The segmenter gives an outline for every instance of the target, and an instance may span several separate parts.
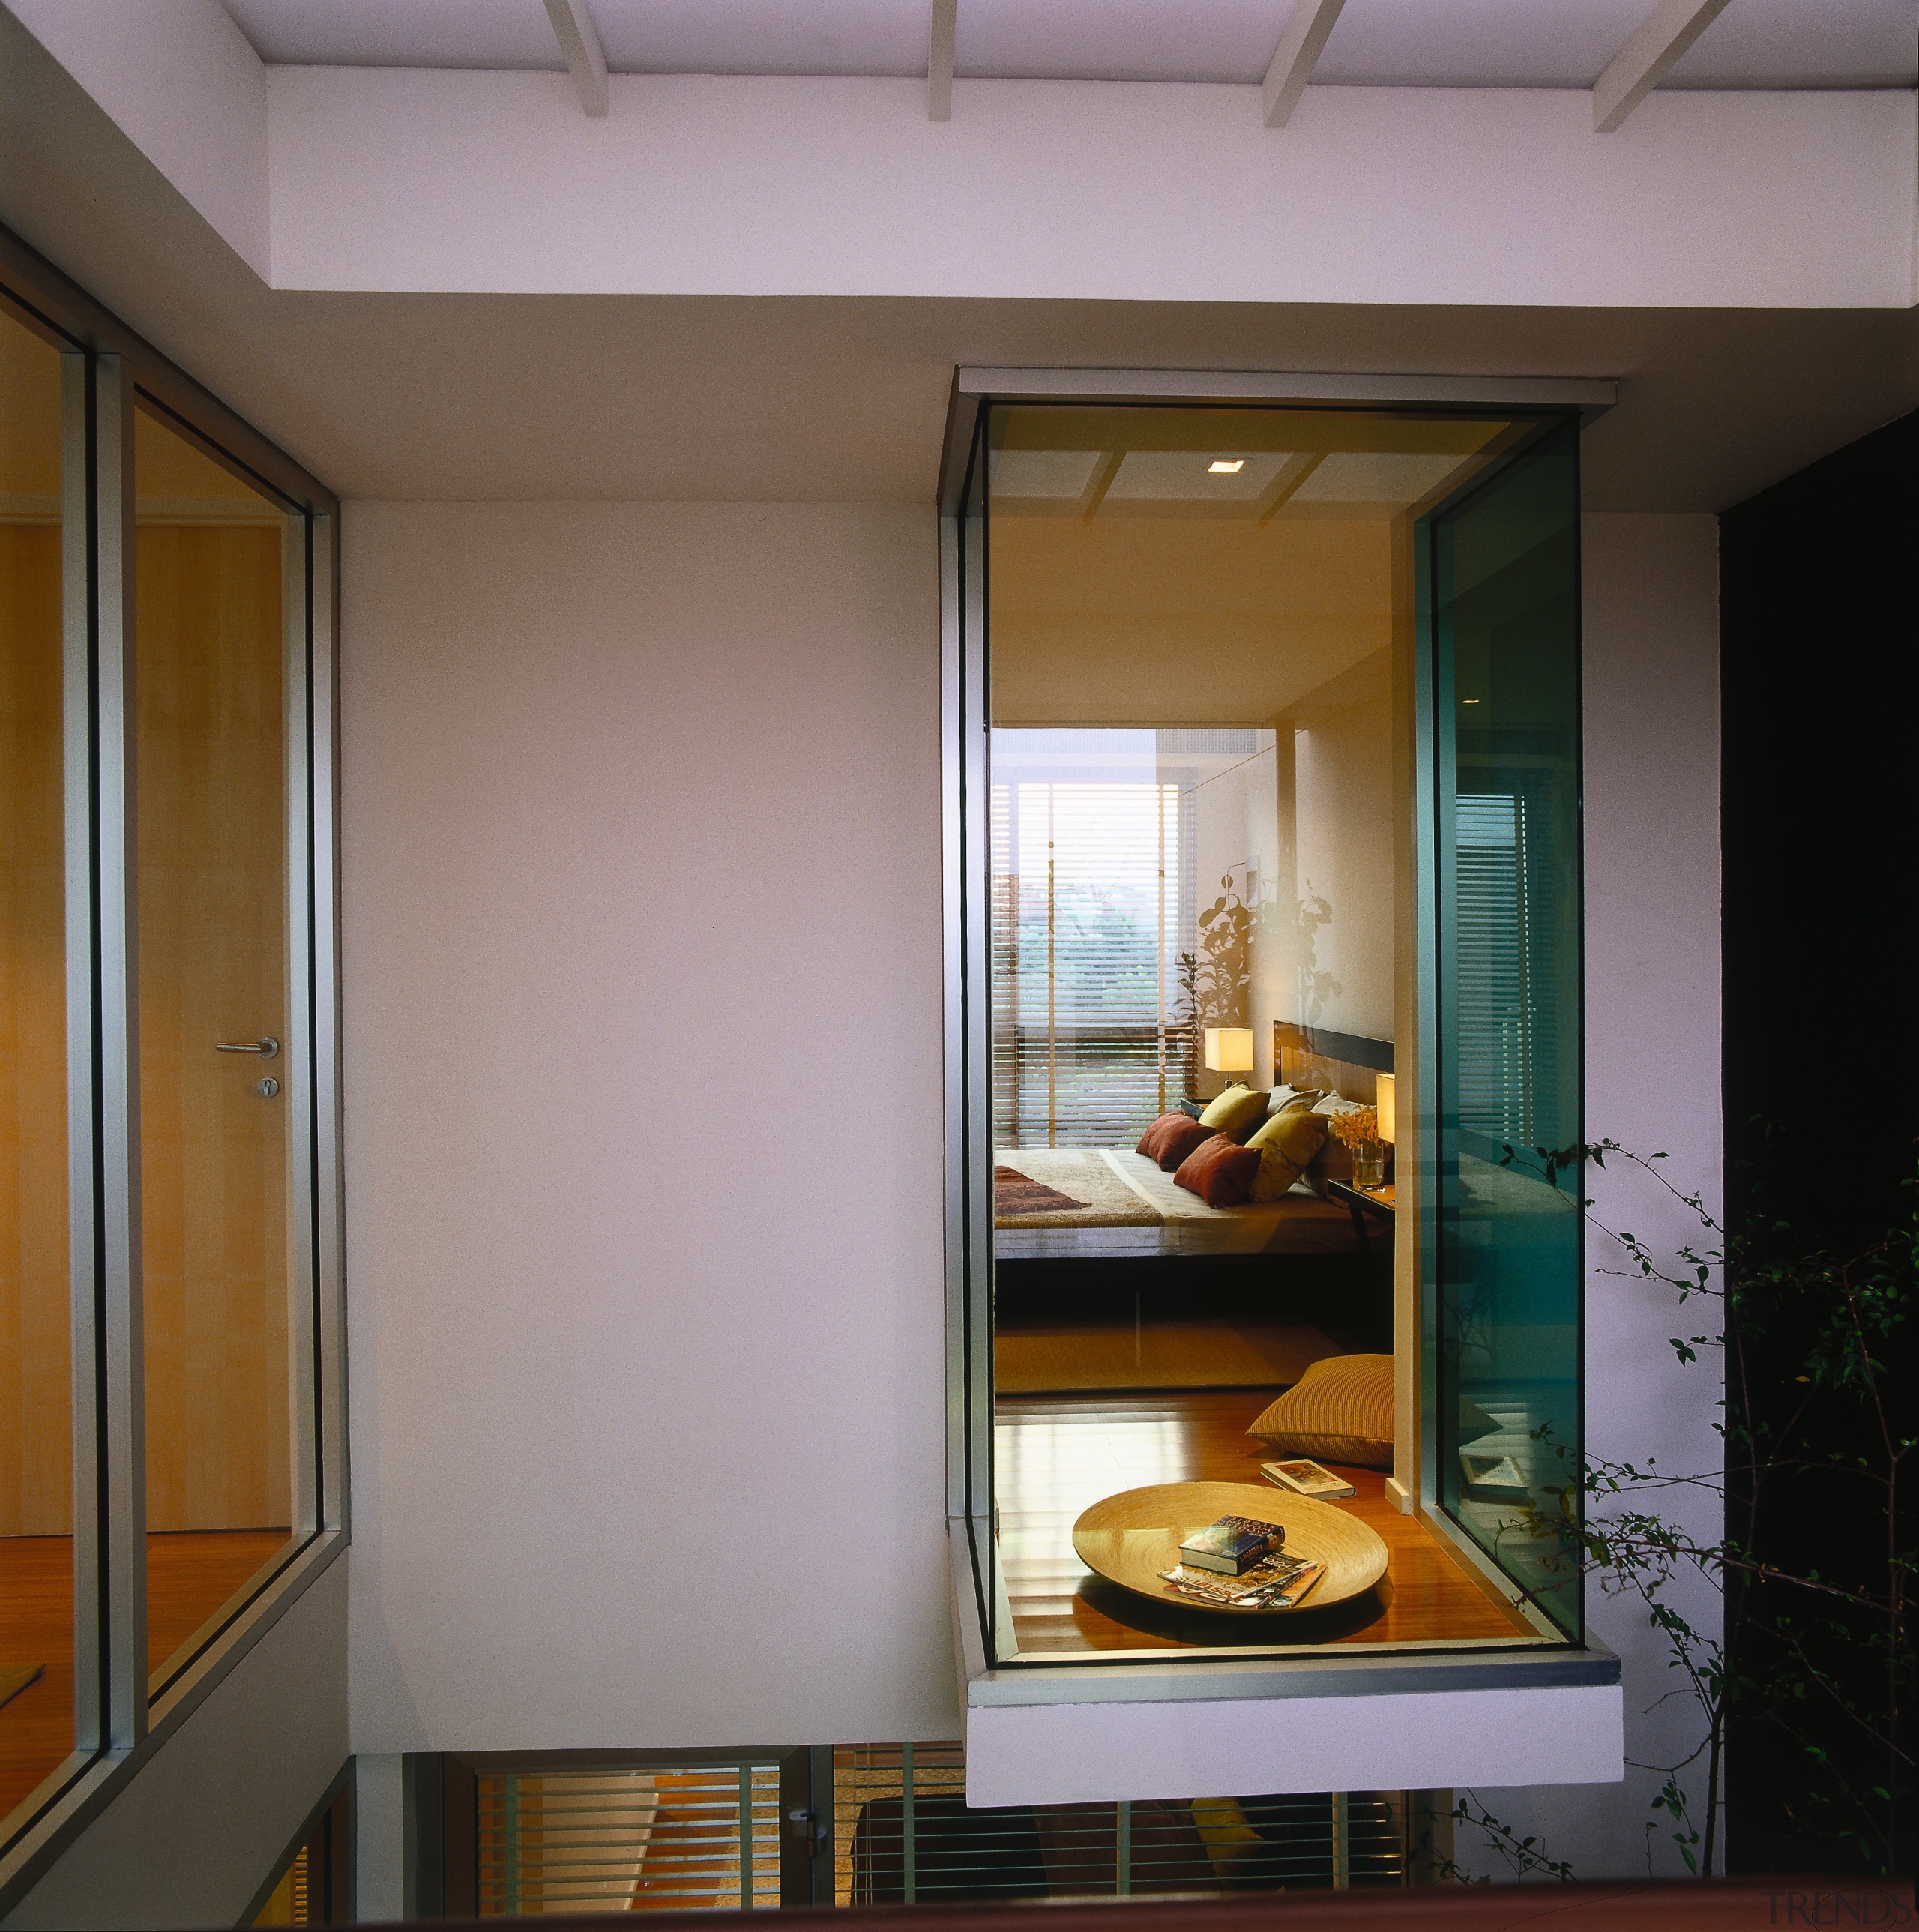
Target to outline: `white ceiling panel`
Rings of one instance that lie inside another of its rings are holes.
[[[262,60],[272,64],[565,70],[563,58],[541,0],[224,0],[225,5]]]
[[[1116,508],[1128,502],[1249,503],[1256,500],[1276,477],[1287,459],[1285,453],[1221,452],[1218,454],[1177,451],[1133,450],[1125,455],[1105,498],[1106,504]],[[1231,470],[1213,467],[1228,462],[1238,466]]]
[[[917,76],[926,72],[930,28],[929,0],[590,0],[610,68],[619,71],[751,74]]]
[[[958,0],[955,71],[961,77],[1039,78],[1258,82],[1262,80],[1291,10],[1291,0]]]
[[[1291,0],[958,0],[955,72],[961,76],[1256,83],[1262,79],[1291,10]],[[1348,0],[1314,78],[1332,85],[1589,87],[1645,16],[1654,0]],[[589,0],[610,68],[620,72],[912,76],[925,72],[931,0]],[[541,69],[564,67],[541,0],[225,0],[262,59],[283,64]],[[1919,0],[1733,0],[1663,83],[1681,87],[1911,87],[1919,77]]]
[[[1653,0],[1348,0],[1314,75],[1316,82],[1357,85],[1590,87],[1652,9]],[[1919,68],[1919,0],[1734,0],[1675,66],[1664,86],[1698,87],[1912,86]]]
[[[1669,86],[1738,88],[1759,86],[1824,87],[1912,87],[1919,78],[1919,0],[1735,0],[1674,67],[1664,84]]]

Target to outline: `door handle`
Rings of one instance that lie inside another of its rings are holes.
[[[276,1057],[280,1050],[279,1042],[271,1036],[264,1036],[256,1042],[216,1042],[215,1050],[220,1052],[257,1054],[265,1058]]]

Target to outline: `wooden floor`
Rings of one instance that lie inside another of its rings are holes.
[[[1372,1525],[1391,1552],[1387,1575],[1374,1591],[1317,1615],[1305,1612],[1273,1618],[1231,1618],[1155,1603],[1091,1574],[1072,1552],[1070,1531],[1079,1514],[1102,1496],[1149,1484],[1189,1480],[1263,1482],[1257,1464],[1270,1454],[1243,1432],[1278,1390],[1192,1390],[1148,1396],[1003,1397],[997,1404],[995,1451],[1000,1552],[1020,1655],[1254,1645],[1427,1643],[1471,1640],[1539,1640],[1531,1628],[1417,1521],[1388,1505],[1380,1472],[1341,1468],[1358,1493],[1336,1504]]]
[[[0,1538],[0,1664],[43,1666],[43,1676],[0,1708],[0,1819],[8,1813],[70,1754],[73,1739],[73,1604],[70,1540],[65,1538]],[[157,1669],[289,1540],[283,1528],[156,1534],[148,1538],[148,1668]]]
[[[1008,1396],[1129,1390],[1272,1388],[1295,1384],[1312,1363],[1342,1352],[1338,1343],[1309,1324],[1215,1317],[1189,1320],[1106,1323],[1000,1320],[995,1328],[995,1387]]]

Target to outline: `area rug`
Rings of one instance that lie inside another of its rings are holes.
[[[1157,1226],[1163,1216],[1121,1175],[1100,1150],[1081,1148],[1010,1148],[997,1150],[995,1221],[1001,1227]],[[1009,1204],[1003,1189],[1010,1184],[1045,1190],[1058,1198],[1053,1204]]]
[[[1000,1165],[994,1169],[995,1215],[1001,1219],[1013,1216],[1065,1212],[1084,1209],[1090,1204],[1007,1166]]]

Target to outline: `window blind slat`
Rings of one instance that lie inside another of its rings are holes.
[[[662,1770],[558,1770],[533,1774],[483,1772],[478,1780],[478,1903],[481,1916],[665,1909],[776,1908],[780,1902],[779,1773],[776,1765],[738,1763]]]
[[[1181,905],[1181,790],[1173,783],[1037,782],[995,784],[991,797],[992,1064],[994,1136],[999,1145],[1093,1145],[1130,1141],[1180,1090],[1184,1031],[1175,1027]]]

